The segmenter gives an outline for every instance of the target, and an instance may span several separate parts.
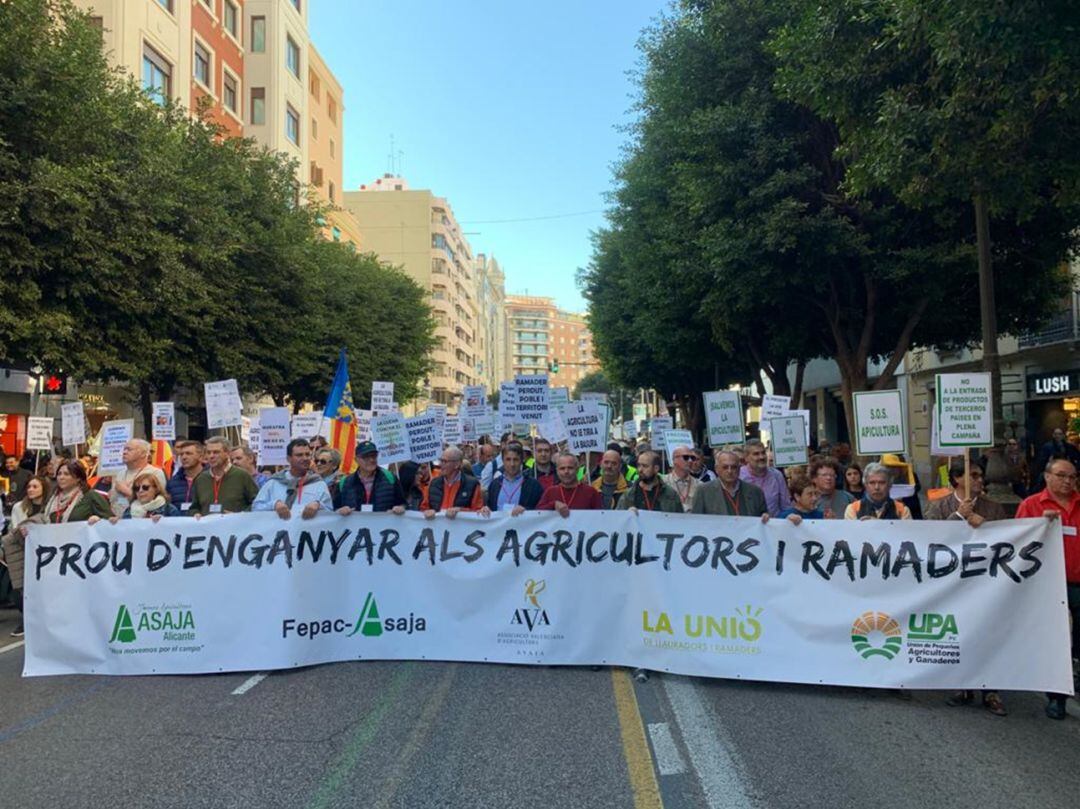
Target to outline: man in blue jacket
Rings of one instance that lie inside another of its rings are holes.
[[[480,512],[483,516],[490,516],[493,511],[510,511],[514,517],[527,510],[535,509],[544,492],[542,484],[533,477],[525,475],[523,468],[523,446],[519,443],[509,443],[502,451],[502,471],[495,478],[487,492],[485,505]]]
[[[394,474],[378,465],[378,449],[372,441],[365,441],[358,444],[356,452],[358,467],[356,471],[342,479],[340,486],[340,506],[336,513],[346,516],[354,511],[371,512],[382,512],[391,511],[396,514],[403,514],[405,510],[405,497],[399,482]]]

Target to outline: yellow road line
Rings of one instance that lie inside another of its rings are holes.
[[[624,755],[627,762],[635,809],[664,809],[643,724],[629,673],[625,669],[611,668],[614,695],[619,722]]]

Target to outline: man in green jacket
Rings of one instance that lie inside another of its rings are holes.
[[[636,483],[623,494],[615,508],[622,510],[628,510],[636,514],[639,510],[656,511],[668,513],[683,513],[683,508],[678,494],[669,486],[664,483],[659,474],[661,460],[658,452],[649,450],[639,455],[637,468],[638,476]]]
[[[205,459],[208,467],[196,478],[193,486],[191,514],[198,517],[208,514],[232,513],[249,511],[258,493],[258,487],[250,474],[230,462],[231,443],[225,437],[214,436],[205,440]]]

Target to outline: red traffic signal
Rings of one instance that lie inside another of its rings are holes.
[[[45,373],[42,378],[42,395],[66,395],[68,382],[66,374],[50,373]]]

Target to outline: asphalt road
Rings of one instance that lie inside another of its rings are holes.
[[[1080,799],[1080,711],[1072,701],[1064,723],[1044,718],[1042,697],[1032,694],[1004,694],[1011,716],[999,719],[976,707],[948,708],[941,692],[918,692],[909,702],[890,692],[711,680],[654,674],[647,683],[635,684],[625,670],[432,663],[343,663],[273,673],[115,678],[82,676],[21,679],[23,649],[9,638],[15,613],[0,611],[0,807],[107,807],[472,807],[582,809],[589,807],[912,807],[1076,807]]]

